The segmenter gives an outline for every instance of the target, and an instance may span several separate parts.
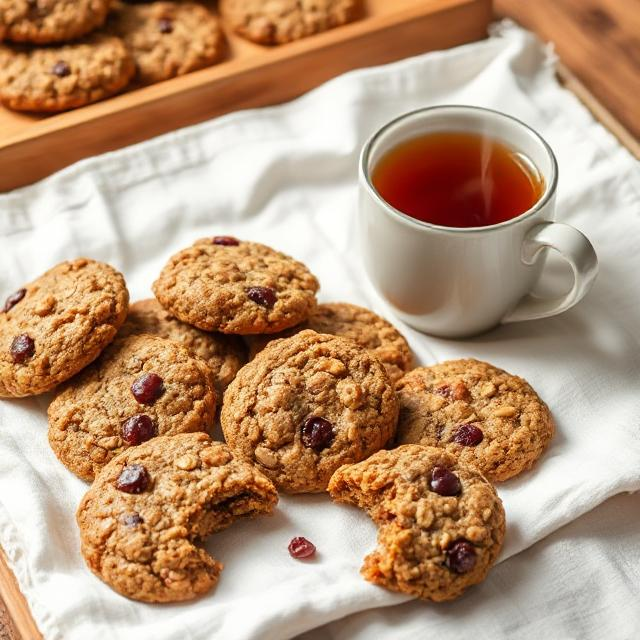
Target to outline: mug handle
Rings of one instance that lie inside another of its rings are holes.
[[[547,248],[556,250],[569,264],[573,272],[574,280],[572,289],[565,295],[554,298],[541,298],[530,294],[523,297],[516,307],[502,319],[503,323],[516,322],[544,318],[559,314],[569,309],[579,302],[589,291],[598,273],[598,261],[594,248],[586,236],[572,226],[554,222],[545,222],[535,226],[525,236],[522,247],[521,258],[526,265],[533,265],[542,251]]]

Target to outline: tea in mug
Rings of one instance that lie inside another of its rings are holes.
[[[373,185],[383,199],[396,209],[418,220],[441,226],[462,228],[491,226],[515,218],[534,206],[544,191],[544,180],[528,159],[498,140],[474,132],[445,131],[425,134],[401,143],[383,156],[372,172]]]

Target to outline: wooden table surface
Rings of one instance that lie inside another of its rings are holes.
[[[627,130],[638,140],[640,136],[640,0],[494,0],[497,15],[511,17],[546,40],[553,42],[561,60]],[[0,640],[20,640],[13,628],[3,603],[0,599]]]

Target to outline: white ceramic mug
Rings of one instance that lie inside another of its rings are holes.
[[[360,195],[359,226],[365,267],[374,286],[404,321],[421,331],[443,337],[463,337],[477,334],[503,323],[543,318],[564,312],[581,300],[590,289],[598,270],[596,254],[589,240],[574,227],[554,222],[558,168],[553,152],[539,134],[517,119],[495,111],[471,106],[440,106],[415,111],[397,118],[380,129],[366,143],[361,153],[359,176]],[[444,227],[416,220],[391,206],[377,192],[371,180],[372,170],[383,155],[403,141],[435,131],[477,132],[499,140],[531,161],[544,180],[544,192],[533,207],[515,218],[491,226],[468,228]],[[531,292],[543,269],[547,248],[555,249],[571,266],[574,278],[573,288],[565,295],[551,299],[532,296]]]

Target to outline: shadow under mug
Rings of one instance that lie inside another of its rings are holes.
[[[384,126],[369,139],[362,150],[359,173],[359,229],[365,267],[373,284],[401,319],[420,331],[443,337],[465,337],[481,333],[503,323],[544,318],[567,311],[587,294],[597,274],[598,264],[593,246],[583,234],[569,225],[554,222],[558,169],[554,154],[542,137],[519,120],[496,111],[472,106],[439,106],[418,110],[401,116]],[[403,141],[436,131],[458,131],[479,133],[501,141],[530,160],[544,179],[545,190],[533,207],[519,216],[495,225],[470,228],[444,227],[417,220],[394,208],[381,197],[372,183],[371,174],[380,158]],[[547,248],[557,250],[572,268],[574,284],[568,293],[557,298],[541,298],[530,295],[543,269]]]

